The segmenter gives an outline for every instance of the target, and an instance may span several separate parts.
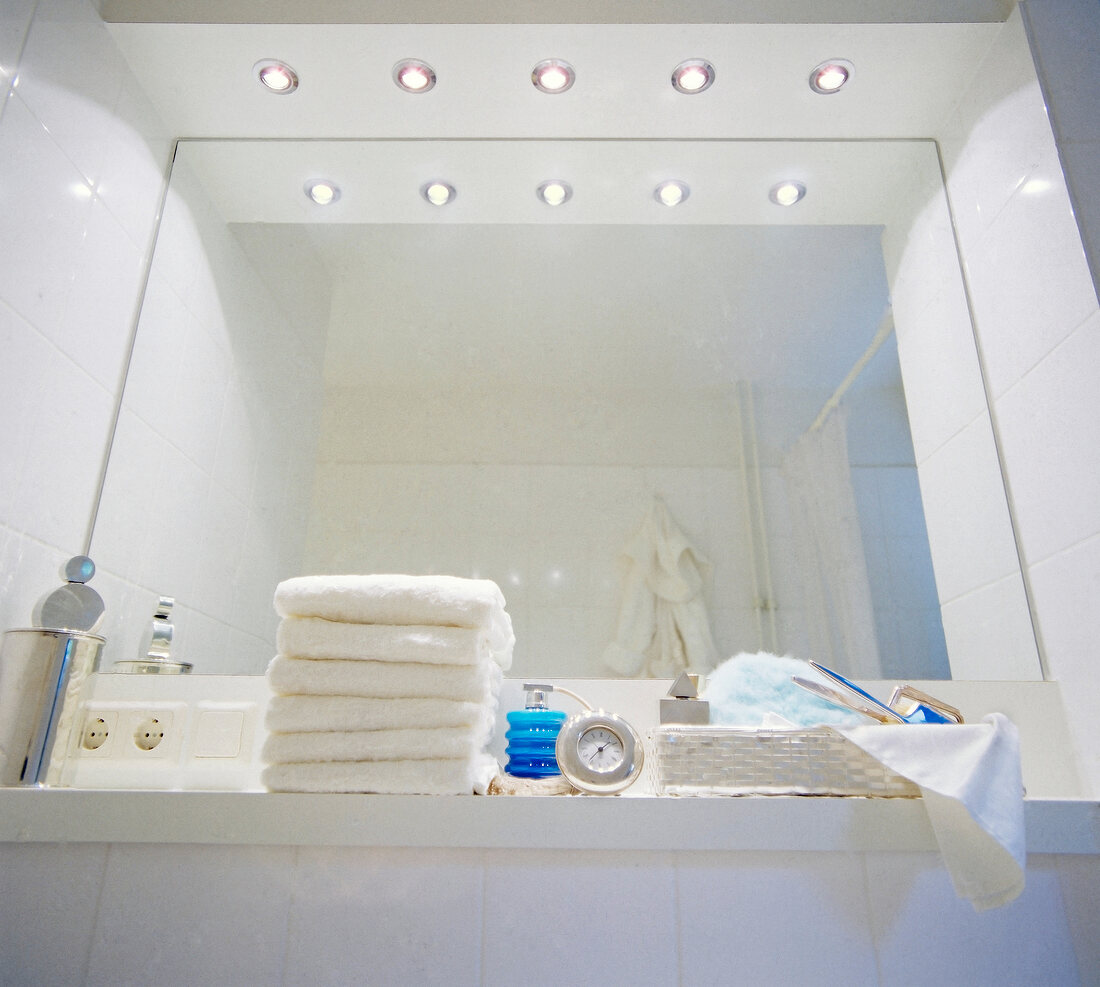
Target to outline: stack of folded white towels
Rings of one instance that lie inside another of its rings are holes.
[[[265,723],[269,732],[264,748],[264,784],[271,791],[460,794],[485,791],[499,766],[485,750],[493,734],[502,673],[511,666],[514,636],[502,592],[493,581],[444,576],[342,575],[297,577],[280,583],[275,593],[275,608],[281,619],[277,633],[278,654],[268,666],[267,678],[272,692]]]

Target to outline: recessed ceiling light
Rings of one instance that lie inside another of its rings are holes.
[[[769,197],[773,203],[783,206],[791,206],[801,200],[806,194],[806,186],[800,182],[788,180],[779,183],[772,187],[769,193]]]
[[[297,73],[288,65],[281,61],[273,59],[262,59],[253,66],[253,73],[258,81],[273,93],[284,95],[292,93],[298,88],[299,82]]]
[[[815,92],[821,94],[831,94],[839,91],[851,78],[855,69],[852,63],[843,59],[831,59],[820,64],[813,69],[809,78],[810,87]]]
[[[677,91],[687,94],[699,93],[710,87],[716,75],[713,66],[701,59],[693,59],[681,63],[675,68],[672,74],[672,84]]]
[[[336,202],[340,197],[341,193],[339,188],[333,183],[327,180],[311,180],[305,184],[305,193],[316,204],[326,206]]]
[[[533,83],[540,91],[548,93],[560,93],[569,89],[575,81],[575,71],[568,63],[558,59],[546,59],[536,64],[532,72],[531,78]]]
[[[654,191],[654,196],[657,201],[667,206],[675,206],[684,201],[691,194],[687,184],[677,180],[669,180],[658,185]]]
[[[541,183],[537,190],[538,197],[548,205],[555,206],[563,204],[572,197],[572,189],[568,183],[558,180],[551,180]]]
[[[426,92],[433,88],[436,82],[436,76],[434,70],[424,62],[413,59],[405,59],[395,65],[393,71],[393,78],[396,84],[405,91],[416,93]]]
[[[447,183],[439,181],[434,181],[426,184],[421,188],[421,193],[429,203],[437,206],[441,206],[447,204],[455,198],[456,194],[454,187]]]

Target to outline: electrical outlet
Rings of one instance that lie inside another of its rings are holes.
[[[132,706],[120,711],[116,757],[151,759],[175,759],[179,757],[186,718],[186,706],[182,704],[157,704],[142,707]]]
[[[159,716],[149,716],[138,723],[133,735],[133,742],[139,750],[148,752],[156,749],[164,739],[166,730],[171,730],[172,720],[171,714],[163,713]]]
[[[117,741],[118,712],[111,710],[85,709],[84,720],[79,742],[81,756],[110,757]]]

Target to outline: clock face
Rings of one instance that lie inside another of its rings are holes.
[[[624,756],[624,746],[622,738],[605,726],[594,726],[583,732],[577,742],[578,752],[583,763],[595,771],[610,771],[621,763]]]
[[[617,715],[599,710],[577,713],[568,719],[558,734],[556,752],[559,769],[571,784],[582,791],[594,794],[613,794],[624,789],[634,782],[641,773],[644,757],[644,752],[640,737],[631,725]]]

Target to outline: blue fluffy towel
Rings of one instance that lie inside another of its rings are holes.
[[[762,652],[756,654],[741,653],[724,662],[708,675],[704,695],[710,704],[710,720],[712,724],[742,727],[752,729],[759,728],[767,712],[776,713],[799,728],[824,724],[845,726],[866,724],[871,721],[861,714],[843,709],[815,696],[792,682],[793,675],[828,684],[806,661]]]

